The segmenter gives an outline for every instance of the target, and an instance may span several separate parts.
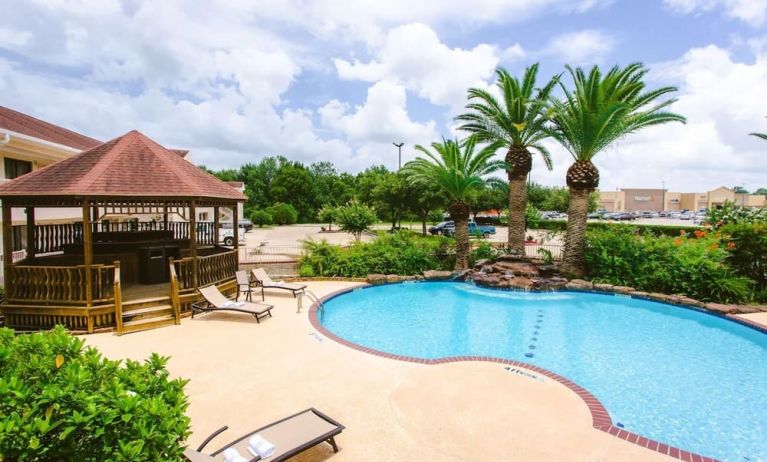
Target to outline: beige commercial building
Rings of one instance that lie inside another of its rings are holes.
[[[732,188],[720,187],[704,193],[692,193],[673,192],[662,189],[632,188],[625,188],[615,191],[600,191],[600,208],[611,212],[624,211],[675,211],[690,210],[694,211],[715,208],[729,201],[741,206],[754,207],[767,207],[767,197],[761,195],[736,193]]]

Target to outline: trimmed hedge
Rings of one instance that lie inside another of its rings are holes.
[[[683,232],[695,232],[693,231],[705,229],[699,226],[683,226],[661,225],[651,225],[637,224],[621,222],[587,222],[587,229],[590,231],[633,228],[639,235],[669,236],[674,237],[678,236]],[[537,229],[566,232],[567,225],[567,221],[559,220],[542,220]]]

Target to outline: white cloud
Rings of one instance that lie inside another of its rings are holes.
[[[501,52],[501,57],[502,61],[507,62],[512,62],[517,61],[527,56],[527,53],[523,47],[518,43],[516,43],[508,47]]]
[[[349,139],[355,142],[389,143],[393,142],[420,143],[427,143],[436,138],[435,122],[419,123],[411,121],[406,110],[406,93],[404,87],[388,81],[380,81],[369,88],[367,98],[364,105],[355,107],[352,112],[348,105],[337,100],[333,100],[318,110],[324,126],[343,132]]]
[[[389,31],[383,45],[376,53],[376,58],[367,63],[336,59],[335,64],[340,78],[373,82],[385,79],[398,82],[434,104],[460,107],[465,103],[466,91],[471,86],[486,86],[486,80],[491,77],[499,61],[495,47],[487,44],[480,44],[469,50],[447,47],[431,28],[423,24],[416,23],[397,27]]]
[[[766,147],[764,142],[747,134],[756,131],[767,131],[764,103],[767,97],[767,53],[755,55],[753,63],[736,62],[728,51],[713,45],[690,50],[678,60],[656,66],[656,70],[650,77],[654,86],[675,82],[679,86],[678,101],[672,109],[688,118],[687,125],[674,123],[652,128],[627,137],[596,157],[595,161],[601,172],[601,188],[610,190],[619,187],[660,187],[663,180],[671,190],[691,191],[708,190],[722,185],[729,186],[745,184],[747,188],[756,189],[767,185],[764,173],[767,169]],[[532,178],[549,183],[561,184],[566,170],[572,160],[554,145],[556,171],[550,174],[537,167]]]
[[[674,10],[687,14],[703,12],[708,12],[717,9],[723,8],[729,17],[741,20],[755,27],[763,25],[767,17],[767,0],[664,0],[665,4]]]
[[[562,62],[567,64],[576,65],[588,65],[601,63],[606,56],[615,48],[616,41],[613,37],[599,30],[588,29],[580,31],[562,34],[552,38],[547,45],[542,51],[543,54],[554,56]]]

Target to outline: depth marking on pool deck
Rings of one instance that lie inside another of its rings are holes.
[[[544,378],[540,376],[530,372],[514,367],[507,366],[503,368],[509,372],[541,382],[545,382]]]

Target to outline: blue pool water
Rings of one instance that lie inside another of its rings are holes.
[[[643,436],[699,454],[728,461],[767,461],[767,335],[751,328],[700,312],[648,301],[616,296],[573,292],[535,294],[484,289],[465,283],[420,283],[381,286],[357,290],[327,301],[322,321],[326,329],[354,343],[390,353],[426,359],[463,355],[492,356],[530,363],[565,376],[590,391],[603,403],[615,423]]]

